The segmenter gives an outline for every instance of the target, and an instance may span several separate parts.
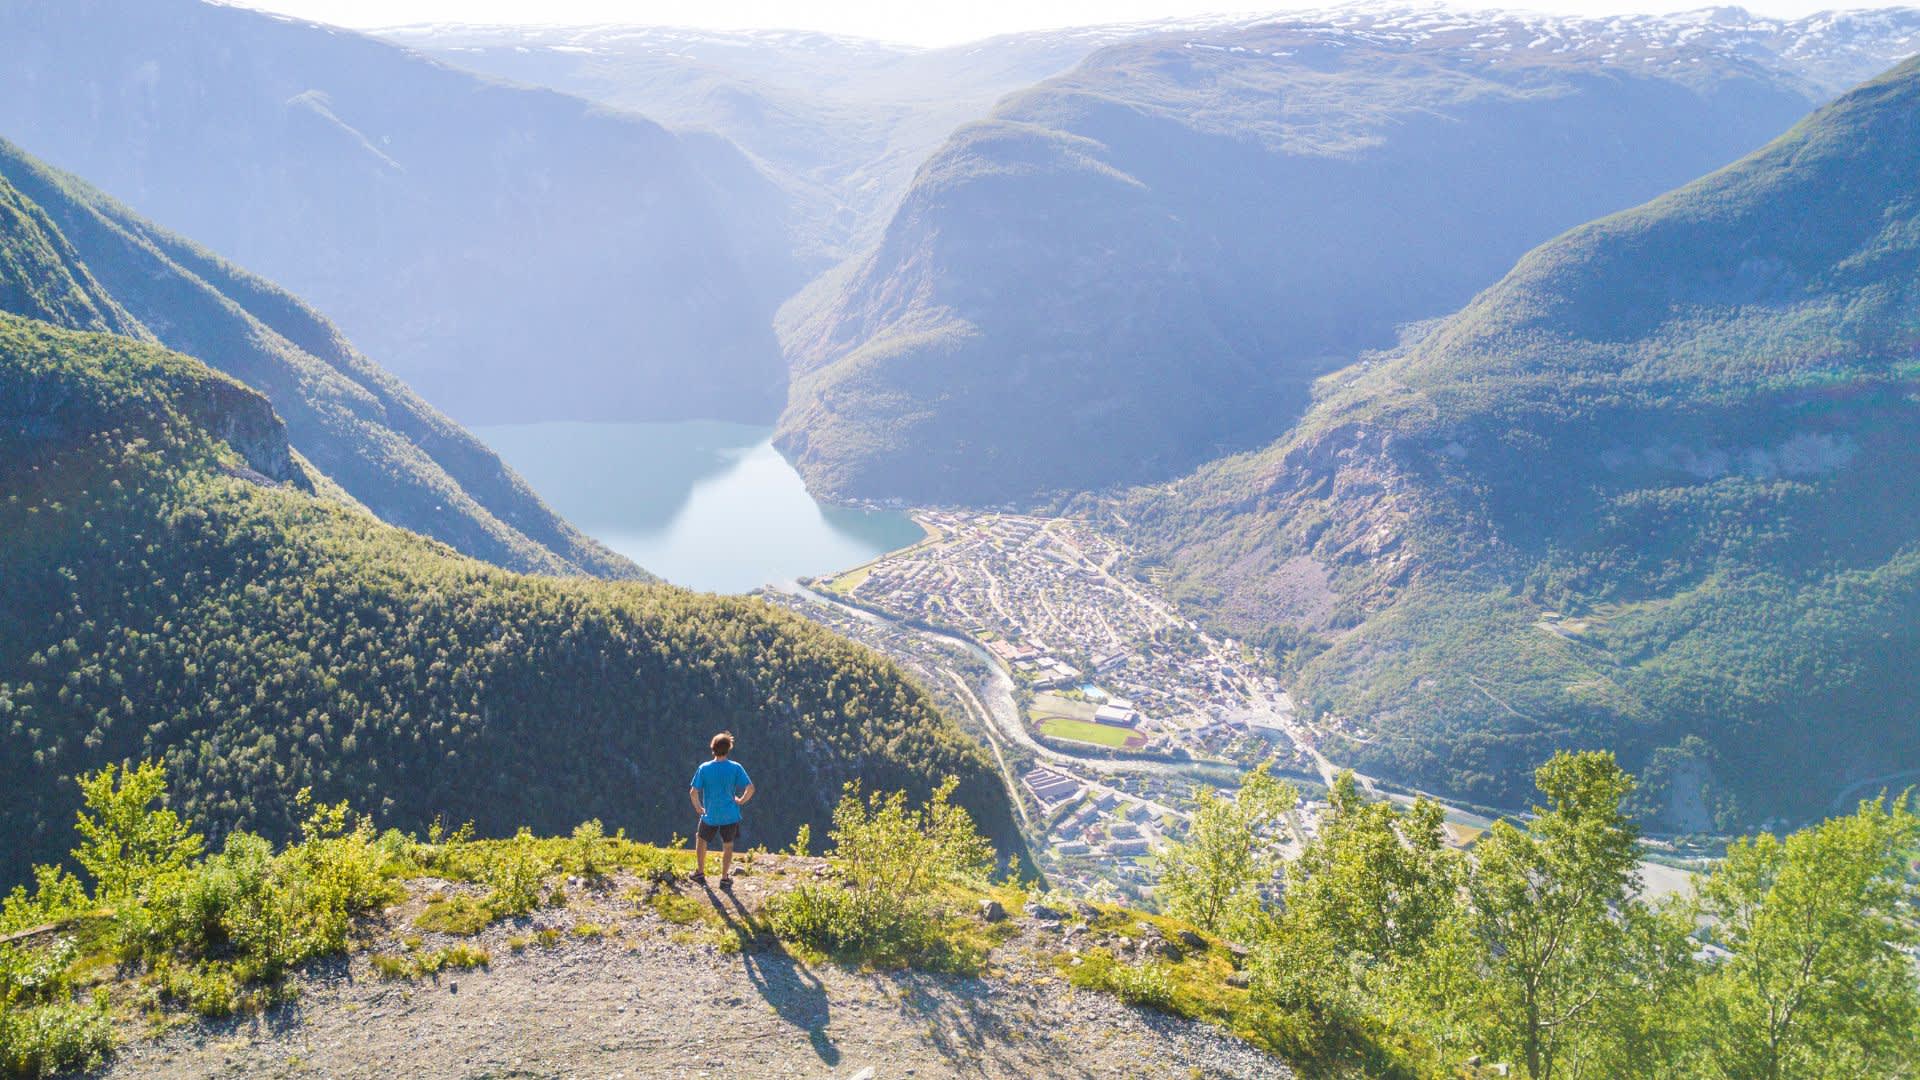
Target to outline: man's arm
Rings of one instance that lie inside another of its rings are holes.
[[[743,806],[754,796],[756,788],[750,781],[743,792],[735,798],[737,804]]]
[[[701,795],[701,789],[692,786],[689,790],[689,797],[692,804],[697,813],[704,816],[704,807]]]

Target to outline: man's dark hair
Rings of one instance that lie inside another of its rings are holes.
[[[709,747],[715,757],[725,757],[729,755],[733,747],[734,739],[730,732],[722,732],[713,736]]]

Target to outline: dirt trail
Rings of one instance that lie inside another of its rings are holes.
[[[1274,1078],[1291,1076],[1281,1064],[1210,1026],[1125,1006],[1109,996],[1074,990],[1029,953],[1052,928],[1035,924],[996,950],[988,977],[970,978],[913,973],[863,973],[800,961],[766,934],[758,910],[774,879],[749,875],[738,884],[738,900],[682,882],[679,895],[718,914],[719,922],[683,907],[676,922],[638,899],[640,883],[628,878],[592,891],[576,887],[568,906],[494,925],[472,939],[417,933],[409,922],[425,901],[420,894],[390,912],[373,934],[375,951],[403,952],[402,939],[417,934],[422,951],[460,942],[489,951],[490,966],[411,982],[379,979],[364,953],[309,971],[298,980],[298,1001],[253,1018],[187,1025],[155,1039],[127,1046],[103,1076],[112,1078],[319,1077],[441,1080],[490,1078],[853,1077]],[[553,944],[510,945],[542,929],[559,931]]]

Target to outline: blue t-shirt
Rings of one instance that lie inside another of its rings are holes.
[[[730,759],[709,761],[699,766],[692,778],[690,789],[699,789],[705,810],[700,820],[710,825],[726,825],[740,822],[742,814],[734,798],[752,784],[743,766]]]

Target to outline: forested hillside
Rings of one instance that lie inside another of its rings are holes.
[[[1630,206],[1750,151],[1802,116],[1826,93],[1763,48],[1744,49],[1687,20],[1601,20],[1386,9],[1297,15],[1270,24],[1169,34],[1099,50],[1073,71],[1003,101],[990,118],[959,130],[925,163],[870,257],[783,333],[797,376],[778,440],[816,489],[836,495],[982,503],[1158,479],[1278,437],[1308,404],[1310,382],[1367,349],[1392,346],[1401,325],[1454,311],[1534,245],[1584,220]]]
[[[47,167],[0,138],[0,309],[74,329],[109,331],[162,344],[200,358],[266,394],[287,425],[291,444],[329,479],[383,520],[439,539],[473,556],[516,570],[626,577],[640,575],[631,563],[584,536],[555,514],[491,451],[350,346],[337,330],[298,299],[156,226],[78,179]]]
[[[928,794],[943,775],[960,778],[959,798],[1001,842],[1016,837],[1009,808],[986,757],[886,660],[757,601],[701,596],[665,586],[511,575],[301,489],[313,486],[266,399],[234,380],[157,346],[0,315],[0,589],[0,832],[0,880],[12,881],[65,846],[81,773],[124,758],[162,758],[180,810],[218,833],[241,827],[288,836],[301,787],[324,799],[348,799],[402,828],[423,828],[438,814],[497,835],[524,824],[559,831],[588,816],[659,838],[692,828],[685,784],[712,731],[731,727],[762,791],[751,810],[747,843],[785,844],[805,822],[822,835],[845,780]]]
[[[787,211],[781,193],[724,140],[672,134],[646,119],[554,92],[495,84],[363,35],[200,0],[78,0],[0,4],[0,39],[8,43],[7,77],[0,79],[0,131],[43,160],[87,178],[150,219],[287,288],[339,325],[349,339],[462,424],[545,419],[772,419],[784,398],[785,374],[769,323],[777,302],[799,282],[780,225]]]
[[[1529,254],[1496,286],[1411,346],[1328,379],[1312,412],[1284,441],[1135,496],[1127,513],[1171,568],[1175,590],[1222,625],[1288,648],[1299,697],[1347,734],[1332,753],[1382,776],[1512,806],[1528,769],[1562,745],[1616,747],[1646,779],[1643,810],[1675,829],[1726,827],[1775,815],[1825,813],[1866,788],[1920,775],[1920,484],[1920,210],[1913,193],[1920,166],[1920,60],[1858,88],[1753,155],[1651,203],[1577,229]],[[1329,587],[1338,597],[1328,620],[1289,600]]]

